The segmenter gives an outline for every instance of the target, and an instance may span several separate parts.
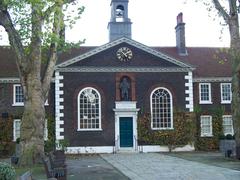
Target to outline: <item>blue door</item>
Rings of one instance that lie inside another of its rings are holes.
[[[133,147],[133,118],[131,117],[120,117],[119,121],[120,125],[120,147]]]

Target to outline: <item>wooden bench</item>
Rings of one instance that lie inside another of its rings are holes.
[[[32,175],[33,174],[29,171],[26,172],[18,178],[20,179],[18,180],[33,180]]]
[[[60,166],[55,166],[51,165],[50,159],[47,157],[43,158],[42,159],[44,166],[47,178],[56,178],[58,180],[66,180],[67,178],[67,169],[65,164],[61,165],[63,166],[58,165]]]

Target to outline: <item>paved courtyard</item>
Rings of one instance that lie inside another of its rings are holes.
[[[128,177],[133,180],[217,180],[240,180],[240,171],[219,167],[204,164],[190,161],[179,158],[157,153],[147,153],[149,154],[141,153],[136,154],[105,154],[100,156]]]

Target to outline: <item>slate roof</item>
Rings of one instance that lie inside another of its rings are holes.
[[[231,64],[226,55],[222,52],[221,48],[195,47],[187,47],[188,56],[182,56],[178,55],[176,47],[151,47],[154,49],[176,59],[189,64],[196,68],[193,73],[195,78],[220,77],[231,77]],[[15,57],[14,54],[9,47],[1,46],[0,49],[0,78],[5,78],[18,77],[18,73],[15,61]],[[77,56],[78,56],[92,50],[97,47],[89,46],[81,46],[83,47],[72,49],[68,52],[60,53],[59,58],[58,64]]]

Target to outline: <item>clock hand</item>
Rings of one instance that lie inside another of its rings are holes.
[[[127,53],[122,52],[122,54],[126,57],[127,57]]]

